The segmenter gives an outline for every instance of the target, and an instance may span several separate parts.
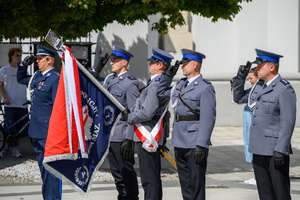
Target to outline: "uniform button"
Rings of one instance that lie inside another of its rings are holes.
[[[256,115],[253,116],[256,117]]]
[[[258,109],[258,107],[255,108]]]
[[[253,123],[253,126],[255,126],[255,123]]]

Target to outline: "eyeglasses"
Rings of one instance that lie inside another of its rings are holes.
[[[19,57],[23,56],[21,55],[23,54],[17,54],[14,56]]]

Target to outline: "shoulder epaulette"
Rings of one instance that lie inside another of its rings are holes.
[[[279,81],[285,85],[290,84],[287,80],[283,79],[282,79]]]
[[[131,80],[136,80],[136,78],[132,76],[126,76]]]
[[[155,82],[160,81],[160,77],[159,77],[154,80]]]
[[[211,84],[211,82],[205,79],[202,80],[207,84]]]

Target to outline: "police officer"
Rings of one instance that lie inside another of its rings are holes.
[[[205,175],[207,166],[208,148],[209,148],[211,135],[214,127],[216,115],[216,101],[214,88],[210,82],[203,78],[200,72],[201,70],[202,62],[205,57],[202,53],[187,49],[181,49],[183,56],[181,61],[177,61],[175,65],[170,67],[162,76],[158,88],[157,93],[160,98],[166,97],[166,96],[171,98],[170,102],[175,116],[173,124],[173,129],[171,141],[174,148],[175,156],[183,199],[190,200],[205,200]],[[175,75],[180,64],[182,64],[183,75],[187,78],[183,78],[176,83],[173,88],[169,87]]]
[[[279,65],[279,59],[284,56],[258,49],[256,49],[257,58],[253,63],[257,64],[256,70],[260,79],[255,86],[248,90],[244,90],[245,80],[251,65],[241,65],[236,76],[233,79],[233,87],[234,101],[237,103],[247,103],[252,111],[252,122],[250,130],[249,152],[253,153],[253,166],[255,175],[257,182],[258,191],[260,199],[281,199],[279,200],[291,199],[290,192],[289,165],[290,160],[289,155],[292,154],[291,143],[291,139],[295,124],[296,114],[296,97],[295,92],[290,83],[281,77],[278,73]]]
[[[166,71],[170,65],[173,58],[173,56],[166,52],[160,49],[154,47],[152,50],[152,57],[148,59],[150,68],[149,69],[151,76],[146,87],[142,91],[140,95],[128,116],[128,120],[129,124],[134,124],[141,123],[144,128],[148,131],[151,132],[163,113],[169,101],[159,101],[159,100],[156,94],[157,87],[162,72]],[[161,170],[160,149],[158,148],[150,152],[143,148],[143,144],[136,134],[135,136],[135,140],[137,143],[139,161],[139,165],[141,178],[142,186],[144,190],[144,200],[162,200],[162,185],[160,175]],[[162,140],[166,140],[166,137],[161,137],[159,143],[163,144]]]
[[[33,146],[36,153],[38,163],[40,170],[43,183],[42,188],[43,199],[48,200],[57,200],[61,199],[61,181],[56,177],[45,169],[43,165],[43,161],[48,130],[49,122],[57,90],[60,75],[55,70],[53,67],[54,59],[56,52],[43,46],[39,45],[37,47],[36,61],[38,65],[39,69],[33,76],[27,75],[27,67],[33,63],[35,58],[32,56],[27,56],[19,65],[17,73],[17,81],[21,84],[28,85],[32,91],[31,98],[31,114],[29,130],[28,132],[33,142]]]
[[[115,183],[119,194],[118,197],[119,200],[134,200],[138,199],[138,185],[136,172],[133,167],[134,165],[134,141],[133,143],[134,130],[132,125],[128,125],[126,119],[122,118],[116,125],[113,135],[111,137],[108,158],[112,175],[115,179]],[[131,109],[139,95],[138,88],[139,86],[137,80],[133,77],[129,75],[128,68],[129,61],[133,56],[131,53],[118,46],[114,46],[111,55],[109,56],[111,60],[110,63],[113,73],[107,76],[104,81],[103,85],[126,109]],[[102,66],[107,63],[102,61]]]

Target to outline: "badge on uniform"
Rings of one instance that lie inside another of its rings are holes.
[[[44,81],[40,82],[39,83],[38,89],[40,90],[43,85],[44,87]]]

